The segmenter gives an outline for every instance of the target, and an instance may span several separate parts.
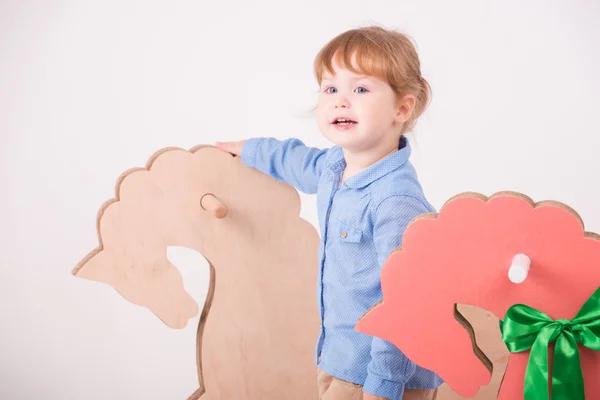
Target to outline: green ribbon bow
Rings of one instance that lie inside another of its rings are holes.
[[[600,351],[600,286],[585,303],[574,318],[570,320],[563,319],[553,320],[547,315],[528,306],[520,304],[514,305],[508,309],[504,319],[501,323],[502,338],[510,352],[520,352],[531,349],[525,377],[524,390],[525,400],[548,400],[548,345],[556,339],[552,377],[552,400],[585,400],[584,384],[579,355],[578,343],[593,350]]]

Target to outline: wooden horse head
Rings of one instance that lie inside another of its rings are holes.
[[[457,311],[456,304],[473,305],[489,311],[496,317],[491,320],[497,332],[501,330],[499,320],[503,320],[505,330],[507,312],[513,305],[522,304],[544,313],[553,320],[572,319],[600,285],[600,236],[583,230],[583,223],[577,214],[564,204],[548,201],[535,203],[521,193],[501,192],[489,198],[475,193],[462,194],[448,201],[438,214],[425,214],[413,221],[406,230],[401,249],[392,252],[382,270],[383,302],[367,313],[357,324],[357,330],[392,342],[417,364],[434,371],[460,396],[473,397],[490,379],[491,363],[477,346],[480,339],[475,331],[474,338],[469,335],[473,330],[470,325]],[[532,350],[510,351],[505,374],[497,398],[503,400],[523,399],[526,371]],[[600,399],[600,352],[579,344],[580,363],[587,399]],[[590,337],[600,337],[600,320],[596,321],[590,332]],[[549,377],[561,366],[550,365]],[[555,391],[550,377],[545,384]],[[550,363],[556,350],[549,355]],[[573,374],[567,380],[575,380]]]
[[[163,149],[152,156],[146,167],[127,171],[118,180],[115,199],[108,201],[98,213],[97,226],[100,246],[87,255],[73,271],[75,276],[105,283],[113,287],[127,300],[150,310],[171,328],[181,328],[199,312],[198,306],[184,289],[180,272],[167,259],[168,246],[183,246],[201,253],[211,265],[211,279],[208,296],[198,325],[197,361],[199,388],[189,399],[310,399],[316,392],[316,373],[313,361],[315,344],[319,326],[318,310],[314,296],[318,258],[318,235],[313,226],[299,217],[300,205],[299,196],[293,188],[244,165],[239,158],[208,146],[200,146],[189,151],[171,148]]]

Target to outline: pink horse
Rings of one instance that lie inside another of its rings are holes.
[[[426,214],[419,217],[406,229],[402,247],[390,255],[382,270],[383,302],[365,315],[357,325],[357,330],[391,341],[417,364],[437,372],[454,391],[461,396],[472,397],[490,380],[491,364],[477,346],[477,337],[473,338],[469,323],[457,312],[456,304],[469,304],[488,310],[505,323],[503,329],[509,329],[507,318],[521,304],[543,315],[548,322],[538,322],[537,327],[516,327],[536,331],[539,327],[554,324],[538,335],[537,349],[512,349],[498,396],[500,400],[528,399],[534,392],[540,398],[549,398],[544,392],[567,391],[569,400],[584,399],[574,393],[579,383],[586,399],[600,399],[600,348],[600,311],[576,326],[563,321],[553,324],[553,320],[573,320],[587,301],[587,309],[595,305],[588,301],[600,286],[600,236],[584,231],[582,221],[575,211],[561,203],[548,201],[537,203],[518,193],[502,192],[489,198],[475,193],[467,193],[455,197],[445,204],[439,214]],[[560,354],[556,342],[563,348],[570,337],[578,338],[584,330],[588,338],[588,343],[578,343]],[[543,345],[543,336],[558,326],[548,346]],[[572,368],[564,378],[563,389],[559,387],[561,368]],[[550,363],[545,381],[539,382],[544,373],[544,354]],[[503,340],[509,344],[516,339],[505,330]],[[580,360],[563,361],[578,354]],[[577,378],[579,367],[584,380]],[[537,336],[529,335],[528,340],[533,342]]]

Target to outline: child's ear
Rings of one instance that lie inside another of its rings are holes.
[[[408,94],[398,99],[397,104],[397,111],[396,118],[397,122],[404,123],[409,120],[411,116],[415,106],[416,101],[415,96],[411,94]]]

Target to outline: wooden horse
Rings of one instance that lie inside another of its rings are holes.
[[[583,222],[574,210],[559,202],[547,201],[536,203],[520,193],[502,192],[488,198],[476,193],[461,194],[447,202],[438,214],[425,214],[416,218],[406,230],[401,248],[390,255],[382,270],[383,301],[367,313],[357,324],[357,330],[392,342],[417,364],[437,372],[446,383],[442,400],[474,396],[478,399],[549,399],[547,392],[554,393],[552,399],[589,400],[600,399],[600,282],[600,235],[584,231]],[[458,309],[461,304],[486,310],[476,323],[469,322]],[[490,385],[490,376],[497,366],[501,370],[495,377],[493,391]],[[485,341],[489,354],[480,345]]]
[[[84,258],[73,271],[75,276],[105,283],[113,287],[126,299],[135,304],[146,307],[171,328],[184,328],[189,319],[198,314],[198,306],[184,289],[181,274],[168,260],[167,251],[170,246],[183,246],[201,253],[208,261],[211,271],[209,292],[199,320],[196,351],[199,389],[188,399],[284,399],[305,400],[317,397],[314,349],[319,329],[319,320],[315,291],[318,256],[318,234],[312,225],[299,217],[300,205],[298,193],[291,187],[242,164],[240,159],[210,146],[200,146],[189,151],[173,148],[163,149],[152,156],[146,167],[127,171],[118,179],[115,198],[105,203],[98,214],[97,227],[100,245]]]

